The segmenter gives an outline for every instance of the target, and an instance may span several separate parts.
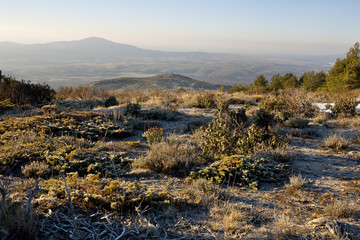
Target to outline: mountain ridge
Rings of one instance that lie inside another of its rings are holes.
[[[327,71],[336,60],[337,56],[273,56],[247,55],[224,53],[188,52],[171,52],[143,49],[132,45],[118,43],[97,37],[92,37],[73,41],[62,41],[39,44],[20,44],[9,42],[0,42],[0,69],[5,73],[23,79],[47,83],[54,87],[66,85],[75,86],[86,84],[97,80],[128,76],[150,76],[158,74],[173,72],[206,82],[224,84],[251,84],[258,75],[263,74],[268,80],[273,75],[277,73],[283,74],[291,72],[298,76],[307,71]]]

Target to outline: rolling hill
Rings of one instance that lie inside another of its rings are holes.
[[[103,89],[108,90],[115,90],[119,89],[127,91],[128,90],[143,90],[150,89],[169,90],[173,90],[181,88],[188,89],[194,89],[198,90],[200,89],[209,90],[213,90],[217,89],[222,85],[213,84],[206,82],[197,80],[184,76],[177,74],[170,73],[166,74],[159,74],[154,76],[148,77],[124,77],[105,80],[97,81],[89,84],[93,90],[99,90]],[[231,86],[224,86],[228,88]]]

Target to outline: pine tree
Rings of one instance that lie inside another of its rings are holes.
[[[259,75],[254,82],[254,86],[257,87],[266,87],[268,84],[268,82],[264,76],[265,75]]]
[[[347,54],[346,58],[342,59],[338,59],[334,65],[330,70],[326,78],[326,86],[330,92],[335,92],[348,91],[353,89],[360,88],[360,53],[359,42],[354,44],[354,47],[350,48],[349,52]]]

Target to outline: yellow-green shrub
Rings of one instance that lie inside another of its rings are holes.
[[[67,186],[70,191],[72,204],[77,207],[85,209],[92,209],[113,210],[121,212],[130,211],[139,206],[154,205],[161,203],[165,203],[166,200],[170,200],[170,195],[164,190],[157,191],[153,189],[148,189],[146,186],[139,183],[137,181],[131,182],[119,179],[113,180],[109,178],[100,178],[99,174],[89,174],[84,178],[80,178],[77,173],[71,173],[66,176]],[[68,197],[65,188],[65,181],[61,178],[55,179],[53,178],[42,182],[42,188],[45,190],[37,200],[41,209],[49,209],[68,204]]]
[[[275,161],[270,157],[251,155],[233,155],[231,156],[225,157],[198,171],[190,173],[188,180],[201,178],[203,179],[207,179],[211,182],[223,183],[228,182],[232,183],[236,182],[248,185],[252,188],[257,189],[259,182],[273,182],[288,174],[287,170],[288,166]]]

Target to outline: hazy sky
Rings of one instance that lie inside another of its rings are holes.
[[[64,41],[77,40],[93,36],[105,38],[116,42],[129,44],[144,48],[163,50],[182,51],[200,51],[246,53],[253,52],[268,52],[314,54],[332,54],[345,53],[356,42],[360,41],[360,0],[354,0],[176,0],[61,0],[57,1],[45,0],[0,0],[0,41],[10,41],[22,43],[42,43],[54,41]]]

